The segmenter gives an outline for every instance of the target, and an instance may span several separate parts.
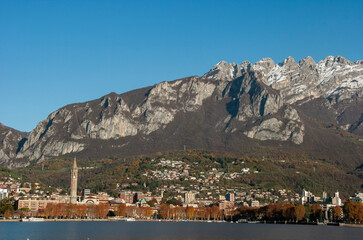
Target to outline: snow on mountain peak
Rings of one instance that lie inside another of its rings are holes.
[[[289,56],[281,63],[277,64],[270,58],[264,58],[257,62],[252,66],[248,61],[238,65],[234,63],[221,62],[211,69],[204,77],[230,81],[243,75],[244,71],[252,69],[259,74],[258,76],[262,82],[277,90],[279,90],[285,101],[289,103],[293,103],[306,98],[328,97],[332,95],[344,95],[344,99],[349,99],[349,96],[356,95],[363,98],[363,61],[352,62],[341,56],[329,56],[317,63],[309,56],[296,63],[293,57]]]

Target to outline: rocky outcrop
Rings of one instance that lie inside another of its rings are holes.
[[[169,123],[173,121],[175,115],[179,112],[184,112],[197,111],[199,107],[203,104],[203,100],[210,97],[215,90],[218,84],[214,82],[203,81],[196,77],[170,82],[164,82],[156,85],[150,89],[140,104],[136,105],[132,104],[128,105],[121,96],[107,96],[102,99],[97,110],[100,117],[93,120],[91,115],[83,116],[85,120],[81,122],[81,126],[88,137],[96,139],[115,139],[127,136],[133,136],[139,133],[147,135],[157,130],[162,129]],[[77,135],[77,138],[82,138],[86,135]]]
[[[15,158],[17,153],[20,149],[26,140],[27,133],[20,132],[14,129],[7,127],[0,123],[0,165],[4,165],[6,166],[12,163],[10,162]]]
[[[234,117],[241,121],[246,121],[251,118],[258,117],[262,117],[267,115],[276,113],[280,109],[283,104],[283,102],[278,92],[270,88],[260,81],[259,81],[254,72],[248,71],[238,78],[237,78],[229,83],[224,91],[225,95],[231,98],[231,101],[228,103],[227,108],[232,117]]]
[[[277,118],[273,117],[263,120],[260,124],[253,127],[249,130],[243,133],[250,138],[252,138],[264,141],[265,140],[272,140],[285,141],[290,140],[296,144],[300,144],[303,142],[304,132],[304,127],[296,110],[289,107],[284,110],[284,116],[283,120],[278,120]]]

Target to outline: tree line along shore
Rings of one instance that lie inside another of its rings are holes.
[[[291,223],[311,224],[318,223],[332,223],[363,224],[363,203],[350,200],[345,203],[343,207],[336,206],[331,211],[325,212],[321,206],[317,204],[296,205],[289,203],[277,203],[271,204],[261,207],[255,207],[241,206],[237,208],[227,208],[222,210],[216,205],[201,207],[196,207],[190,206],[184,207],[177,205],[162,203],[157,207],[144,206],[128,206],[124,204],[111,205],[106,203],[96,204],[74,204],[68,203],[48,204],[44,210],[39,210],[33,217],[40,218],[50,221],[83,221],[124,220],[131,219],[143,221],[161,220],[174,221],[218,221],[241,222]],[[17,220],[29,217],[26,209],[13,210],[12,206],[5,206],[2,199],[0,206],[0,214],[4,220]]]

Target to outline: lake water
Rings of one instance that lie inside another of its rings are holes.
[[[68,239],[73,240],[105,240],[128,239],[178,239],[182,240],[191,239],[236,239],[257,240],[261,239],[278,240],[328,239],[330,240],[345,239],[354,240],[356,239],[363,240],[363,228],[359,228],[328,226],[319,226],[272,224],[211,223],[165,222],[34,222],[0,222],[0,239],[9,240],[48,240],[53,239],[58,240],[64,240]]]

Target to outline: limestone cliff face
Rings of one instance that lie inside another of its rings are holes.
[[[363,128],[361,122],[363,95],[363,66],[362,61],[352,62],[340,56],[335,57],[330,56],[316,63],[310,56],[297,62],[291,57],[286,58],[282,63],[276,64],[269,58],[262,59],[253,65],[245,62],[239,65],[232,63],[220,62],[207,73],[204,76],[210,79],[224,79],[230,81],[234,78],[241,76],[246,69],[253,71],[258,81],[263,83],[273,89],[278,91],[280,99],[286,104],[303,109],[307,110],[305,112],[313,117],[324,120],[330,118],[329,122],[337,124],[342,128],[358,134],[363,133]],[[239,119],[244,120],[253,115],[250,106],[242,103],[243,108],[240,112]],[[322,114],[317,111],[312,111],[308,109],[310,103],[316,107],[327,109],[327,112]],[[271,113],[277,110],[276,104],[270,103],[266,105],[273,109]],[[320,106],[316,106],[315,102],[319,102]],[[331,115],[325,117],[320,115]],[[250,133],[249,136],[256,136]],[[267,137],[257,137],[263,139]]]
[[[292,104],[302,100],[309,100],[320,97],[328,98],[335,103],[342,101],[353,101],[352,96],[363,98],[363,65],[362,61],[352,62],[340,56],[335,57],[330,56],[316,63],[310,56],[297,62],[291,57],[286,58],[282,63],[276,64],[269,58],[262,59],[253,65],[247,62],[238,65],[234,63],[229,64],[223,61],[214,66],[204,77],[211,79],[222,79],[230,81],[242,75],[243,71],[247,68],[254,71],[259,74],[259,80],[274,89],[280,91],[281,96],[286,103]]]
[[[14,153],[11,157],[17,159],[22,159],[27,158],[31,160],[42,161],[48,157],[57,156],[82,151],[85,147],[84,139],[100,139],[104,140],[113,139],[117,139],[129,136],[134,136],[138,134],[144,135],[148,135],[153,132],[165,128],[174,118],[177,113],[181,113],[197,111],[205,99],[210,97],[220,85],[217,81],[207,81],[198,77],[192,77],[171,82],[163,82],[152,87],[143,96],[141,93],[141,101],[137,102],[128,102],[124,100],[124,96],[113,93],[105,96],[100,99],[89,102],[69,105],[56,111],[49,115],[47,119],[39,123],[37,127],[32,131],[18,153]]]
[[[303,143],[303,139],[305,134],[304,130],[305,128],[296,110],[291,108],[292,107],[287,107],[283,112],[283,119],[279,120],[272,116],[268,119],[264,120],[259,124],[244,132],[248,137],[260,140],[272,140],[285,141],[290,140],[296,144],[300,144]]]
[[[211,115],[213,119],[205,119],[211,126],[213,131],[228,136],[241,132],[246,137],[260,141],[274,141],[289,142],[298,145],[304,142],[306,128],[304,122],[300,117],[302,111],[309,116],[309,112],[304,110],[304,106],[318,99],[324,99],[324,103],[331,111],[340,125],[357,132],[361,131],[361,115],[353,116],[346,114],[347,106],[356,102],[361,103],[363,82],[363,62],[351,62],[341,57],[329,57],[316,64],[310,56],[297,63],[291,56],[279,64],[275,64],[272,59],[266,58],[254,64],[247,62],[240,64],[220,62],[202,77],[190,77],[168,82],[163,82],[150,87],[122,94],[111,93],[99,99],[87,102],[68,105],[52,113],[26,136],[1,125],[0,139],[2,144],[0,151],[0,164],[15,167],[27,165],[31,161],[41,162],[51,157],[84,151],[95,141],[117,141],[131,137],[141,137],[143,144],[148,144],[149,137],[156,133],[162,136],[173,133],[180,121],[193,131],[202,131],[189,124],[186,116],[212,109],[218,110],[218,114]],[[362,105],[354,105],[356,110]]]
[[[97,108],[98,116],[96,119],[92,118],[92,114],[86,114],[81,124],[83,133],[72,136],[79,139],[84,137],[88,137],[96,139],[115,139],[127,136],[133,136],[137,134],[143,134],[147,135],[157,130],[162,129],[169,123],[173,121],[175,114],[179,112],[197,111],[199,107],[203,104],[203,100],[210,97],[216,88],[218,84],[209,82],[203,81],[196,77],[170,82],[163,82],[152,87],[144,97],[143,101],[136,105],[134,103],[128,104],[123,99],[122,95],[110,95],[102,98]]]
[[[7,127],[0,123],[0,165],[3,165],[8,166],[12,164],[12,160],[16,157],[16,153],[18,152],[21,145],[26,139],[27,134],[25,133],[20,132],[14,129]]]

